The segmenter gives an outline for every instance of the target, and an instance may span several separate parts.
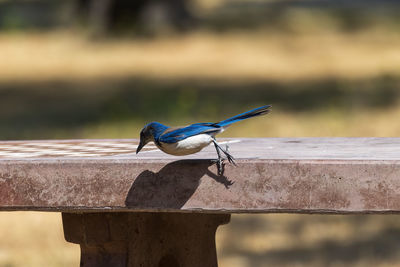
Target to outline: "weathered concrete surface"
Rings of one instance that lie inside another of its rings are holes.
[[[92,147],[92,156],[79,157],[79,153],[73,155],[51,154],[47,151],[45,156],[4,157],[0,158],[0,210],[46,210],[70,212],[79,211],[155,211],[159,210],[180,212],[187,211],[228,213],[239,212],[400,212],[400,138],[297,138],[287,139],[273,138],[271,139],[249,139],[231,140],[229,151],[236,157],[238,167],[227,164],[224,176],[218,176],[216,168],[209,160],[215,158],[215,152],[212,147],[193,156],[181,157],[168,156],[151,148],[137,156],[133,153],[135,146],[125,149],[122,153],[115,152],[98,155]],[[125,144],[136,144],[137,140],[96,140],[91,143],[111,142]],[[89,140],[64,141],[75,146]],[[12,148],[13,142],[0,143],[0,153],[3,146]],[[49,144],[59,144],[63,142],[57,141]]]
[[[101,267],[105,266],[122,267],[217,267],[217,260],[215,242],[215,233],[218,226],[229,222],[230,215],[208,214],[145,213],[123,212],[103,213],[86,213],[82,214],[72,213],[63,213],[63,223],[65,239],[70,242],[80,244],[81,248],[81,266],[88,267]]]

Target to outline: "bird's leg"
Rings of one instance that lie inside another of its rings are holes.
[[[222,158],[218,147],[215,141],[214,140],[214,145],[216,149],[218,157],[217,161],[216,162],[218,173],[218,175],[223,175],[224,171],[224,167],[223,158]]]
[[[237,166],[235,162],[235,160],[233,156],[222,148],[216,141],[217,140],[213,139],[213,142],[218,152],[218,149],[222,151],[226,156],[229,162],[236,166]]]

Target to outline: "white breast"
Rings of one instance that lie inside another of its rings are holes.
[[[213,139],[210,135],[206,134],[201,134],[193,136],[192,136],[180,141],[176,143],[168,144],[170,143],[161,143],[161,146],[158,146],[163,152],[174,155],[185,155],[192,154],[198,152],[211,143]]]

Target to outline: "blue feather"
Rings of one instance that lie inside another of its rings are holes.
[[[221,127],[218,126],[212,123],[197,123],[192,125],[174,130],[167,133],[163,134],[159,137],[158,141],[164,143],[174,143],[184,139],[188,137],[204,133],[212,134],[217,133],[221,131]]]
[[[266,105],[261,107],[245,112],[225,120],[221,121],[215,124],[221,127],[226,127],[236,122],[253,117],[257,116],[264,115],[270,112],[270,105]]]
[[[243,113],[222,121],[215,123],[198,123],[188,126],[176,129],[170,131],[167,129],[163,129],[164,133],[160,133],[155,136],[156,142],[169,143],[175,143],[179,141],[183,140],[191,136],[206,133],[212,135],[214,135],[220,132],[226,127],[236,122],[247,119],[249,118],[266,114],[270,111],[270,105],[266,105]]]

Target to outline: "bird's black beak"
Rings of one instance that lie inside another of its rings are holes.
[[[141,139],[137,148],[136,153],[137,155],[140,151],[144,146],[145,145],[142,139]]]

